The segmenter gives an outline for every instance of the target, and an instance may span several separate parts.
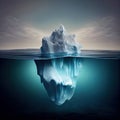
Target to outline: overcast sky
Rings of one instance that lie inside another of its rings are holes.
[[[69,33],[72,33],[76,35],[76,40],[82,45],[83,49],[99,49],[104,50],[102,49],[111,50],[120,50],[120,31],[119,27],[120,15],[120,4],[119,0],[0,0],[0,49],[11,49],[34,48],[39,48],[41,45],[41,41],[42,37],[50,35],[53,30],[59,27],[60,24],[63,24]]]

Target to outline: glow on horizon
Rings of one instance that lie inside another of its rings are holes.
[[[0,1],[0,9],[1,7],[0,15],[1,19],[0,20],[0,50],[3,49],[17,49],[36,48],[40,48],[41,44],[41,41],[43,37],[48,35],[49,36],[54,29],[59,27],[60,23],[64,25],[68,32],[75,34],[78,41],[82,45],[83,49],[96,50],[94,49],[105,50],[120,50],[120,42],[119,19],[120,19],[119,12],[119,0],[71,0],[67,1],[63,0],[57,1],[59,0],[35,0],[25,1],[18,0],[20,1],[14,0],[6,0],[4,1]]]
[[[83,26],[79,29],[71,31],[67,28],[67,31],[71,33],[76,35],[76,40],[82,45],[82,49],[89,50],[120,50],[120,45],[119,36],[118,32],[113,29],[114,24],[115,20],[114,17],[109,16],[98,20],[90,22]],[[0,45],[0,49],[24,49],[31,48],[29,49],[35,48],[39,49],[41,45],[42,38],[45,36],[49,36],[50,35],[52,31],[59,27],[59,24],[56,28],[56,26],[53,26],[52,28],[45,30],[39,29],[29,24],[23,23],[18,19],[14,18],[11,20],[9,20],[9,24],[13,27],[10,28],[11,31],[7,33],[4,33],[4,31],[0,37],[0,38],[6,41],[6,40],[8,41],[1,44]],[[65,27],[69,27],[67,26],[65,25]]]

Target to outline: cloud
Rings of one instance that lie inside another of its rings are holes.
[[[75,33],[77,37],[76,39],[83,45],[83,49],[120,49],[120,32],[117,28],[118,23],[117,22],[116,18],[115,18],[111,16],[107,16],[109,17],[105,17],[89,23],[87,24],[83,27],[73,32]]]
[[[1,29],[0,30],[0,49],[8,49],[25,48],[29,48],[40,47],[41,42],[40,42],[43,36],[47,34],[47,33],[42,31],[42,30],[34,28],[33,26],[20,21],[20,20],[14,17],[8,17],[4,23]]]
[[[83,49],[95,49],[120,50],[120,31],[118,27],[118,23],[116,18],[111,16],[107,16],[107,17],[100,18],[86,24],[81,28],[70,32],[76,34],[77,39],[83,47]],[[43,31],[41,27],[41,29],[38,29],[31,25],[27,23],[25,23],[14,17],[7,17],[6,21],[4,21],[0,27],[0,49],[13,49],[32,48],[40,48],[42,39],[44,36],[48,36],[48,31]]]

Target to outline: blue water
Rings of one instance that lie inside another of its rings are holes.
[[[43,86],[40,81],[40,77],[37,75],[37,71],[36,66],[34,61],[35,59],[39,60],[39,54],[36,52],[31,52],[29,49],[26,53],[23,49],[23,52],[17,51],[12,52],[4,51],[0,52],[0,96],[0,115],[4,117],[9,116],[13,118],[19,117],[32,118],[36,118],[48,120],[55,119],[55,120],[60,119],[71,119],[75,120],[84,119],[118,119],[120,113],[119,109],[120,105],[120,97],[119,99],[120,91],[120,58],[119,60],[120,53],[119,51],[115,52],[108,52],[103,51],[95,52],[96,51],[86,52],[88,51],[82,53],[81,57],[78,57],[81,61],[82,66],[80,72],[80,74],[77,80],[77,84],[75,92],[71,100],[67,101],[62,106],[58,106],[51,102]]]

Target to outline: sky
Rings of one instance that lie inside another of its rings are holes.
[[[120,15],[119,16],[120,10],[120,1],[118,0],[0,0],[0,49],[17,49],[36,48],[40,48],[41,45],[41,41],[44,36],[49,36],[53,30],[57,28],[62,24],[63,24],[68,32],[68,33],[77,35],[76,36],[76,40],[81,44],[82,48],[82,49],[95,50],[120,50],[120,31],[119,27]]]

